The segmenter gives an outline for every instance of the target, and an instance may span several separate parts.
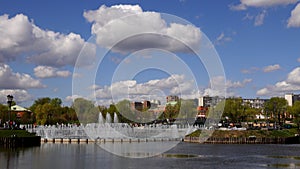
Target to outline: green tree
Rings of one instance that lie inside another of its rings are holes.
[[[274,118],[277,123],[277,124],[282,125],[282,118],[284,118],[285,112],[287,110],[288,106],[288,104],[285,98],[277,97],[273,97],[265,103],[265,110],[266,112],[271,113],[272,117]]]
[[[85,98],[78,98],[73,102],[72,107],[75,111],[78,117],[78,120],[82,123],[95,123],[98,121],[98,117],[99,113],[98,107],[96,107],[92,101],[84,99]]]
[[[52,99],[48,97],[44,97],[46,98],[38,98],[30,108],[31,111],[34,112],[35,117],[34,119],[36,120],[37,124],[43,125],[48,124],[46,125],[51,125],[59,123],[59,124],[64,123],[69,123],[78,122],[78,121],[75,110],[71,108],[67,107],[62,107],[62,103],[61,99],[57,98]]]
[[[4,124],[3,123],[7,121],[8,119],[8,115],[9,109],[8,111],[8,106],[1,104],[0,105],[0,116],[1,122],[0,126]]]
[[[218,120],[218,119],[220,120],[223,114],[225,106],[226,101],[224,100],[220,102],[215,106],[213,106],[209,108],[208,114],[206,114],[206,117],[210,119],[215,119],[214,121]]]
[[[288,108],[289,112],[293,115],[293,121],[297,126],[298,132],[300,135],[300,101],[297,101],[293,104],[294,105]]]
[[[32,112],[35,112],[35,110],[38,105],[42,105],[48,103],[52,102],[50,101],[52,100],[48,97],[43,97],[45,98],[40,98],[34,101],[33,105],[29,108]]]
[[[119,101],[116,105],[116,107],[118,111],[117,112],[118,117],[120,122],[129,123],[134,122],[136,118],[136,115],[133,109],[131,109],[131,104],[129,100],[123,99],[125,100]]]
[[[245,118],[245,106],[244,108],[243,102],[241,98],[228,98],[227,100],[226,98],[224,110],[223,117],[227,117],[229,118],[231,122],[240,122],[244,120]]]
[[[62,101],[60,98],[54,98],[50,100],[50,104],[56,107],[61,107]]]
[[[182,99],[181,102],[179,102],[174,106],[176,114],[178,110],[179,113],[180,111],[179,116],[182,116],[177,118],[183,118],[187,119],[189,123],[193,123],[195,120],[195,118],[197,114],[197,105],[194,100],[191,99],[185,100]],[[178,114],[177,113],[175,118],[176,118]],[[177,106],[179,107],[176,107]]]

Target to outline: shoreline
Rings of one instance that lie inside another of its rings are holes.
[[[300,138],[299,136],[289,137],[278,137],[274,138],[264,137],[259,138],[253,137],[213,137],[209,138],[205,141],[204,142],[200,142],[199,137],[197,137],[187,136],[186,138],[185,136],[184,142],[192,143],[205,144],[299,144],[300,142]]]

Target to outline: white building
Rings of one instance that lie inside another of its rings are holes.
[[[296,95],[298,94],[288,93],[286,95],[285,93],[285,98],[287,101],[289,106],[293,106],[294,102],[296,101],[300,101],[300,94]]]
[[[246,104],[250,104],[248,105],[252,108],[260,109],[264,108],[264,106],[265,102],[269,99],[264,99],[256,98],[254,99],[243,99],[243,103]]]
[[[201,96],[203,97],[199,97],[198,102],[198,106],[201,107],[213,107],[215,106],[220,102],[224,100],[225,100],[225,98],[216,96],[212,97],[208,96]]]

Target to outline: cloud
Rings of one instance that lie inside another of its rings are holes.
[[[300,85],[300,67],[298,67],[296,68],[288,74],[287,78],[287,82],[295,85]]]
[[[270,65],[263,68],[263,72],[267,73],[268,72],[273,72],[282,68],[280,66],[279,64],[273,64],[275,65]]]
[[[265,11],[264,9],[262,12],[255,17],[254,25],[257,26],[259,26],[263,24],[264,23],[264,19],[267,13],[266,9]]]
[[[249,69],[244,69],[240,71],[244,74],[250,74],[255,73],[261,69],[257,67],[252,67]]]
[[[66,102],[74,102],[72,101],[78,98],[85,98],[85,97],[77,95],[70,95],[72,96],[67,96],[65,99]]]
[[[90,86],[90,89],[95,89],[95,91],[96,103],[100,105],[108,105],[112,103],[116,103],[121,100],[126,99],[133,101],[150,100],[155,99],[160,100],[163,105],[166,101],[165,99],[167,95],[177,95],[182,98],[185,99],[197,98],[201,95],[220,96],[224,96],[227,88],[227,95],[232,96],[236,95],[235,90],[245,87],[248,84],[252,82],[252,79],[245,79],[242,81],[233,81],[229,80],[225,81],[224,77],[219,76],[212,78],[209,85],[200,89],[195,83],[195,81],[191,79],[187,79],[184,75],[174,74],[166,78],[150,80],[139,84],[136,80],[129,80],[119,81],[115,82],[110,85],[101,86],[97,85]],[[81,96],[76,95],[74,96],[68,96],[66,100],[70,101]],[[90,99],[94,96],[84,96]]]
[[[95,84],[91,86],[90,85],[89,89],[94,90],[100,89],[102,87],[100,86]]]
[[[14,99],[13,99],[17,104],[33,99],[33,97],[29,94],[28,93],[26,90],[22,90],[19,89],[15,90],[0,90],[0,103],[5,104],[6,104],[7,100],[6,96],[9,95],[13,95]]]
[[[108,103],[117,102],[123,99],[128,99],[133,101],[137,101],[145,99],[147,100],[158,99],[165,103],[165,97],[168,95],[177,95],[183,98],[195,98],[199,97],[198,93],[199,93],[197,89],[193,80],[189,80],[183,75],[174,74],[166,78],[150,80],[139,84],[136,80],[128,80],[115,82],[110,85],[108,85],[101,87],[97,85],[97,89],[95,91],[96,98],[97,98],[99,103]]]
[[[236,95],[235,90],[236,89],[245,87],[248,83],[252,82],[252,79],[245,79],[242,81],[238,81],[226,80],[224,76],[217,76],[210,79],[210,87],[205,89],[203,95],[216,96],[232,96]],[[226,95],[225,93],[226,90]]]
[[[246,85],[251,82],[252,82],[252,79],[245,79],[241,82],[242,81],[235,81],[227,80],[226,82],[226,86],[228,89],[232,89],[245,87],[245,85]]]
[[[265,8],[277,6],[283,6],[291,4],[294,4],[298,2],[298,0],[240,0],[240,4],[236,5],[229,5],[230,9],[233,10],[245,10],[249,7],[261,8]]]
[[[47,87],[38,80],[33,78],[29,75],[27,74],[16,73],[11,69],[9,65],[3,64],[0,63],[0,80],[1,78],[0,84],[0,88],[3,89],[21,89],[38,88],[42,88]]]
[[[238,11],[247,10],[247,6],[246,5],[241,3],[242,4],[235,5],[231,5],[233,4],[229,5],[230,6],[228,7],[232,10]]]
[[[214,44],[219,45],[224,44],[224,43],[232,41],[232,38],[228,36],[225,36],[224,32],[222,32],[217,38]]]
[[[252,67],[249,69],[244,69],[240,71],[244,74],[250,74],[262,71],[263,72],[267,73],[275,71],[281,69],[281,66],[279,64],[275,64],[273,65],[265,66],[264,68]]]
[[[117,5],[109,7],[103,5],[96,10],[90,10],[83,13],[88,22],[94,23],[92,25],[91,32],[96,35],[96,40],[97,44],[103,47],[110,48],[114,45],[113,51],[124,53],[125,52],[130,52],[141,49],[150,48],[161,48],[175,52],[182,52],[191,51],[184,44],[196,49],[198,49],[200,44],[201,34],[200,29],[192,25],[187,24],[187,25],[175,23],[167,24],[165,20],[162,17],[160,13],[154,12],[143,11],[139,5]],[[122,41],[116,45],[114,44],[120,41]],[[173,39],[178,39],[180,42]]]
[[[300,27],[300,3],[298,3],[298,5],[291,11],[291,15],[287,22],[287,26],[288,28],[293,27]]]
[[[267,8],[269,8],[279,6],[284,6],[292,4],[295,4],[299,1],[297,0],[240,0],[240,4],[234,5],[229,5],[229,8],[232,10],[241,11],[246,10],[251,7],[254,8],[261,8],[264,10],[255,16],[255,17],[254,24],[254,26],[258,26],[262,25],[267,14]],[[296,8],[300,5],[298,3],[298,6],[293,10],[290,18],[288,21],[288,27],[299,27],[300,25],[299,12],[300,14],[300,6],[297,10]],[[254,17],[254,16],[250,15],[247,12],[247,14],[243,19],[243,20],[247,19],[252,20]]]
[[[40,78],[44,78],[61,77],[67,77],[71,75],[71,72],[69,71],[61,71],[56,68],[48,66],[38,66],[34,68],[34,73],[36,77]]]
[[[257,91],[257,95],[264,96],[276,96],[283,95],[286,93],[290,92],[299,91],[300,89],[300,67],[296,67],[298,68],[293,69],[287,76],[286,80],[280,81],[276,83],[273,85],[269,85]]]
[[[10,61],[17,59],[17,57],[26,56],[28,61],[39,65],[46,65],[56,67],[60,67],[68,65],[74,65],[76,61],[78,55],[81,49],[85,42],[80,35],[74,33],[70,33],[66,35],[61,33],[55,32],[48,30],[44,30],[35,25],[33,21],[29,21],[28,16],[21,14],[15,16],[10,18],[8,15],[4,15],[0,16],[0,60],[1,62]],[[92,44],[87,44],[91,54],[87,60],[87,61],[91,61],[93,59],[95,50]]]

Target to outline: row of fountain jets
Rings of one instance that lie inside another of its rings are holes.
[[[103,115],[100,111],[98,118],[98,123],[101,124],[108,123],[112,123],[112,117],[111,117],[110,113],[108,113],[106,114],[106,118],[104,119]],[[114,112],[113,117],[113,123],[119,123],[119,120],[116,112]]]

